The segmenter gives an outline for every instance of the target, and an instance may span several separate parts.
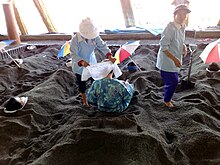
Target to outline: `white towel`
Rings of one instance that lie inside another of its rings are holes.
[[[83,68],[83,70],[81,78],[82,81],[86,81],[87,80],[91,77],[95,80],[98,80],[104,78],[109,74],[112,69],[113,71],[113,72],[116,78],[117,78],[122,75],[122,73],[120,69],[116,63],[112,64],[112,62],[110,61],[106,61],[108,62],[103,62],[94,64]]]

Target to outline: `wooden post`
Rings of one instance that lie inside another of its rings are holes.
[[[55,32],[57,31],[55,27],[52,22],[52,21],[49,16],[49,14],[48,14],[44,4],[42,0],[33,0],[35,5],[39,12],[43,21],[46,26],[48,30],[48,32]]]
[[[126,27],[130,27],[135,26],[135,21],[132,8],[130,0],[120,0],[122,8],[123,16],[124,14],[125,25]]]
[[[15,0],[13,0],[13,7],[15,15],[15,16],[17,23],[22,35],[27,35],[28,33],[27,29],[19,13],[15,3]]]
[[[5,16],[6,25],[7,27],[8,37],[10,40],[14,40],[16,41],[12,44],[20,44],[21,42],[19,34],[17,28],[17,23],[15,17],[14,12],[11,1],[10,0],[4,3],[3,4],[3,8]]]
[[[220,18],[217,25],[218,26],[220,26]]]

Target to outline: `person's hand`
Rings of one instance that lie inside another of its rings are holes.
[[[127,79],[126,78],[125,83],[129,83],[129,79]]]
[[[173,60],[175,64],[175,66],[180,68],[181,67],[181,63],[179,59],[178,58],[174,58],[174,60]]]
[[[184,43],[183,45],[183,57],[186,57],[187,53],[187,47]]]
[[[89,66],[89,63],[84,60],[82,60],[78,62],[78,65],[81,66],[85,67]]]
[[[115,63],[116,59],[117,58],[112,57],[112,53],[110,52],[109,51],[106,55],[107,58],[113,63]]]
[[[113,63],[115,63],[116,60],[117,59],[111,56],[110,55],[108,59]]]

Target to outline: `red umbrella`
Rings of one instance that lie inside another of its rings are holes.
[[[115,54],[116,62],[117,64],[120,63],[130,56],[131,56],[140,44],[138,43],[141,41],[130,41],[132,42],[128,42],[123,45],[119,48]]]
[[[141,70],[138,66],[130,57],[135,51],[139,46],[140,44],[139,42],[141,41],[131,41],[129,42],[128,42],[121,46],[116,52],[114,56],[116,59],[116,64],[118,64],[125,60],[125,59],[130,58],[138,68],[140,70]]]
[[[220,39],[217,39],[219,40],[209,43],[200,55],[200,57],[203,61],[203,62],[207,64],[209,63],[216,62],[220,62]]]

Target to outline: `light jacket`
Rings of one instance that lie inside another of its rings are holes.
[[[184,24],[182,27],[181,25],[174,22],[170,22],[164,30],[161,35],[160,44],[160,48],[158,52],[156,66],[159,70],[161,70],[169,72],[178,72],[179,70],[180,69],[176,67],[175,64],[172,59],[171,59],[162,51],[167,50],[180,60],[182,64],[182,60],[183,46],[185,38],[185,28]]]
[[[81,67],[77,64],[80,60],[84,60],[90,64],[94,64],[98,62],[97,61],[94,50],[95,50],[96,47],[98,49],[105,55],[111,51],[108,47],[106,43],[102,40],[100,36],[97,37],[93,39],[88,39],[87,43],[84,38],[78,33],[77,33],[72,36],[72,37],[70,45],[70,55],[72,58],[72,68],[73,72],[81,75],[82,73],[83,67]]]

